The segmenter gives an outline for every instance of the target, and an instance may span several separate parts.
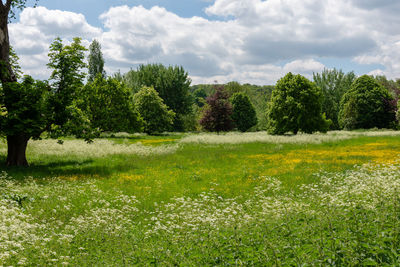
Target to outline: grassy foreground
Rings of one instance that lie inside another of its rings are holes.
[[[113,266],[136,265],[265,265],[269,266],[292,265],[396,265],[400,260],[400,132],[331,132],[327,134],[270,137],[265,133],[176,135],[153,137],[137,135],[123,135],[95,140],[91,145],[78,140],[66,140],[62,146],[53,140],[32,141],[29,145],[28,158],[32,167],[24,169],[0,167],[0,208],[0,265],[94,265]],[[5,162],[6,145],[0,141],[0,161]]]

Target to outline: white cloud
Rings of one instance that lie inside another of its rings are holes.
[[[311,77],[312,72],[319,71],[326,67],[321,63],[324,57],[353,60],[360,64],[379,64],[383,66],[379,71],[391,78],[398,77],[400,72],[400,2],[396,0],[374,0],[368,1],[348,0],[214,0],[205,11],[213,20],[199,17],[183,18],[158,6],[148,9],[141,6],[130,7],[126,6],[112,7],[98,18],[104,23],[104,30],[89,25],[82,14],[48,9],[41,7],[24,9],[18,23],[10,25],[11,39],[22,60],[22,68],[32,74],[44,69],[39,66],[47,61],[47,49],[53,38],[58,35],[68,38],[75,36],[82,36],[87,44],[95,37],[101,42],[108,72],[113,72],[119,69],[123,72],[142,63],[160,62],[169,65],[183,65],[193,79],[194,83],[237,80],[244,83],[271,84],[290,70]],[[282,61],[288,63],[282,67]]]
[[[9,24],[10,38],[10,42],[20,58],[20,64],[24,73],[42,79],[48,79],[51,73],[47,68],[49,47],[52,41],[58,36],[67,40],[77,36],[84,38],[83,43],[87,48],[89,43],[88,39],[101,36],[102,30],[89,25],[86,21],[84,15],[71,12],[56,10],[49,10],[44,7],[39,7],[35,8],[26,8],[20,15],[20,19],[18,23]]]

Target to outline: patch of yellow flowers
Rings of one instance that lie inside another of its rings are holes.
[[[257,154],[248,156],[248,158],[257,160],[259,164],[272,165],[271,168],[266,169],[266,175],[278,175],[291,171],[300,164],[321,165],[340,165],[345,164],[350,165],[361,164],[367,161],[377,164],[392,164],[400,153],[397,149],[390,147],[387,143],[381,142],[376,143],[370,143],[365,145],[337,147],[333,149],[322,149],[318,148],[313,150],[307,149],[302,149],[290,151],[286,153],[270,154]]]

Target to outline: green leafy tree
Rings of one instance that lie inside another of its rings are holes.
[[[62,125],[71,119],[71,114],[68,109],[69,106],[73,104],[73,100],[76,99],[80,90],[83,86],[83,81],[86,75],[83,69],[87,67],[84,61],[86,48],[81,45],[81,38],[74,38],[72,44],[65,46],[60,38],[56,38],[50,46],[49,58],[49,62],[47,65],[52,71],[50,78],[53,92],[54,90],[54,97],[50,99],[52,108],[54,109],[54,122],[58,125]]]
[[[176,131],[184,131],[184,126],[183,117],[191,111],[193,100],[189,92],[189,89],[191,81],[188,77],[188,73],[181,67],[177,66],[172,66],[166,67],[160,64],[149,64],[147,65],[142,65],[135,71],[131,71],[126,74],[128,82],[127,83],[128,86],[134,87],[133,91],[136,91],[143,86],[152,87],[157,91],[164,102],[175,114],[173,128]]]
[[[214,132],[229,131],[233,129],[234,125],[232,118],[232,106],[229,100],[229,95],[225,90],[223,86],[217,88],[215,93],[211,95],[207,98],[207,104],[204,109],[202,117],[200,121],[201,126],[207,131]]]
[[[104,68],[104,60],[102,52],[100,43],[95,39],[94,39],[89,47],[88,66],[88,81],[93,81],[96,77],[99,74],[105,77],[106,75]]]
[[[26,150],[29,139],[34,138],[39,138],[41,133],[44,131],[48,122],[48,110],[47,101],[49,98],[49,85],[45,82],[37,81],[26,75],[21,83],[15,82],[11,82],[5,83],[0,91],[0,97],[5,105],[1,107],[0,126],[1,134],[7,136],[8,150],[6,164],[9,166],[27,166],[28,164],[26,157]]]
[[[144,131],[149,134],[159,133],[170,130],[172,127],[175,114],[173,111],[168,109],[167,105],[165,105],[162,98],[161,98],[156,90],[150,87],[143,87],[134,96],[134,103],[136,111],[140,114],[144,121]]]
[[[288,132],[293,132],[295,135],[299,131],[306,133],[311,133],[317,131],[325,131],[328,129],[330,121],[326,120],[321,111],[322,94],[320,89],[312,82],[300,75],[293,75],[291,72],[286,75],[277,82],[275,90],[272,93],[272,97],[269,105],[267,114],[268,118],[268,131],[272,134],[284,134]]]
[[[340,102],[345,92],[349,90],[356,77],[353,71],[345,74],[342,70],[335,70],[337,69],[330,70],[326,69],[321,73],[313,73],[313,79],[316,85],[321,88],[323,97],[322,106],[322,111],[326,116],[328,120],[329,118],[332,122],[330,129],[335,130],[340,129],[338,117],[339,112],[340,108]]]
[[[250,101],[249,97],[243,93],[236,93],[232,96],[232,100],[231,100],[233,108],[232,118],[236,126],[240,131],[244,132],[248,130],[252,127],[257,125],[257,119],[256,112],[254,107]]]
[[[339,115],[339,122],[342,127],[348,129],[367,129],[376,127],[379,128],[390,128],[394,126],[396,108],[393,104],[393,98],[389,93],[387,89],[382,86],[372,77],[367,75],[363,75],[354,81],[349,91],[345,93],[341,102],[341,109]]]
[[[69,46],[63,46],[60,40],[56,40],[50,49],[50,62],[48,66],[53,69],[52,77],[54,82],[50,85],[46,82],[36,81],[26,75],[21,83],[15,82],[4,82],[2,88],[0,96],[1,101],[0,134],[7,136],[8,149],[7,160],[6,164],[11,166],[27,166],[26,153],[27,144],[29,140],[39,138],[42,132],[46,131],[53,137],[58,137],[62,135],[74,135],[79,138],[91,139],[95,133],[90,126],[90,122],[83,111],[77,106],[76,97],[79,88],[83,83],[83,75],[80,69],[84,66],[82,48],[79,44],[79,39],[75,39],[73,43]]]
[[[105,79],[99,72],[93,82],[88,82],[83,89],[80,95],[79,107],[87,113],[93,128],[97,128],[101,131],[116,132],[138,132],[142,131],[142,126],[143,122],[141,118],[134,108],[132,102],[130,91],[124,84],[112,78]]]

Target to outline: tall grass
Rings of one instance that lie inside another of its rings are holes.
[[[260,134],[197,135],[148,137],[144,136],[125,136],[115,141],[100,139],[89,145],[77,140],[66,140],[62,146],[48,140],[31,142],[28,154],[32,167],[25,169],[8,168],[0,174],[0,265],[74,265],[85,266],[100,265],[109,266],[140,265],[266,265],[270,266],[289,265],[396,265],[400,259],[400,204],[398,195],[400,188],[400,143],[397,132],[334,132],[327,135],[264,137]],[[0,150],[6,146],[0,143]]]

